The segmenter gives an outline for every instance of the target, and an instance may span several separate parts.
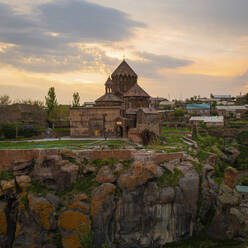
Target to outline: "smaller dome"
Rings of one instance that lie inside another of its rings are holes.
[[[109,76],[105,84],[107,86],[112,86],[113,84],[113,82]]]

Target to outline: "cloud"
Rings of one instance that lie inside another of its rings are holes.
[[[144,60],[140,61],[137,61],[133,62],[134,66],[134,68],[136,68],[138,74],[144,77],[153,78],[164,78],[164,77],[159,71],[163,69],[175,69],[181,67],[189,66],[189,65],[193,64],[193,61],[184,59],[177,58],[166,55],[158,55],[150,53],[144,52],[138,52],[137,55]]]
[[[38,8],[42,14],[42,22],[46,28],[53,32],[61,34],[69,38],[71,37],[80,41],[117,41],[129,38],[132,33],[132,28],[137,27],[144,27],[144,24],[130,19],[125,13],[115,9],[105,7],[85,1],[73,0],[62,2],[62,4],[58,1],[49,3],[42,5]]]
[[[131,19],[125,13],[115,9],[105,7],[85,1],[73,0],[58,1],[41,4],[35,7],[30,15],[21,14],[15,11],[7,4],[0,3],[0,42],[16,45],[1,51],[0,58],[1,64],[8,64],[26,70],[38,72],[58,72],[70,70],[76,70],[81,68],[87,70],[95,65],[98,70],[100,58],[105,57],[105,61],[108,60],[100,48],[89,49],[85,47],[83,49],[71,44],[93,42],[99,43],[104,42],[110,43],[115,41],[126,40],[132,36],[134,28],[145,27],[143,23],[137,22]]]
[[[157,1],[161,4],[165,18],[165,20],[168,25],[172,24],[178,28],[181,24],[183,28],[190,29],[196,29],[202,32],[214,33],[217,35],[222,35],[226,34],[231,35],[247,35],[248,33],[247,25],[248,21],[247,8],[248,10],[248,1],[246,0],[190,0],[190,2],[187,0],[168,0],[166,1],[160,0]]]

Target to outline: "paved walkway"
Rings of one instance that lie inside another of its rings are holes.
[[[59,138],[46,138],[40,139],[24,140],[7,141],[0,141],[1,143],[8,142],[14,143],[23,142],[41,142],[58,141],[82,141],[86,140],[99,141],[104,141],[105,139],[103,138],[76,138],[66,137],[63,137]],[[105,140],[109,141],[110,140],[115,140],[128,141],[128,139],[122,138],[108,138]]]

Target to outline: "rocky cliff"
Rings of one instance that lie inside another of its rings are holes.
[[[131,159],[92,159],[83,152],[59,151],[54,154],[42,152],[32,159],[13,161],[11,171],[1,172],[0,211],[0,243],[2,248],[19,247],[48,248],[59,247],[70,248],[89,247],[84,245],[92,239],[96,248],[107,247],[133,248],[140,247],[161,247],[166,243],[185,239],[199,232],[212,224],[213,228],[219,225],[223,230],[224,234],[220,233],[221,237],[238,237],[246,234],[246,223],[240,215],[239,206],[239,196],[233,187],[223,184],[218,194],[218,188],[212,179],[213,167],[208,165],[201,166],[198,161],[187,155],[180,154],[176,156],[162,154],[155,156],[149,152],[137,151],[132,153]],[[239,224],[231,236],[226,228],[231,223]],[[215,215],[213,223],[209,223],[210,217]],[[231,197],[232,202],[225,201]],[[223,197],[223,193],[230,194]],[[213,211],[217,206],[217,212]],[[229,210],[225,212],[227,206]]]

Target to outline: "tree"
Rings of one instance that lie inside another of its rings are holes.
[[[53,87],[51,87],[48,92],[48,96],[46,98],[45,96],[46,104],[46,108],[48,116],[48,121],[50,127],[53,122],[53,121],[57,115],[58,104],[57,101],[56,97],[55,88]]]
[[[80,105],[80,97],[78,92],[74,92],[76,93],[73,93],[73,99],[72,106],[75,107],[79,107]]]
[[[182,109],[178,108],[176,110],[175,108],[174,115],[176,117],[183,117],[186,112]]]
[[[11,104],[11,101],[9,96],[7,95],[4,95],[0,96],[0,105],[7,105]]]
[[[56,97],[55,88],[53,87],[51,87],[48,92],[48,96],[46,98],[45,96],[46,104],[46,108],[49,115],[57,106],[58,105]]]

